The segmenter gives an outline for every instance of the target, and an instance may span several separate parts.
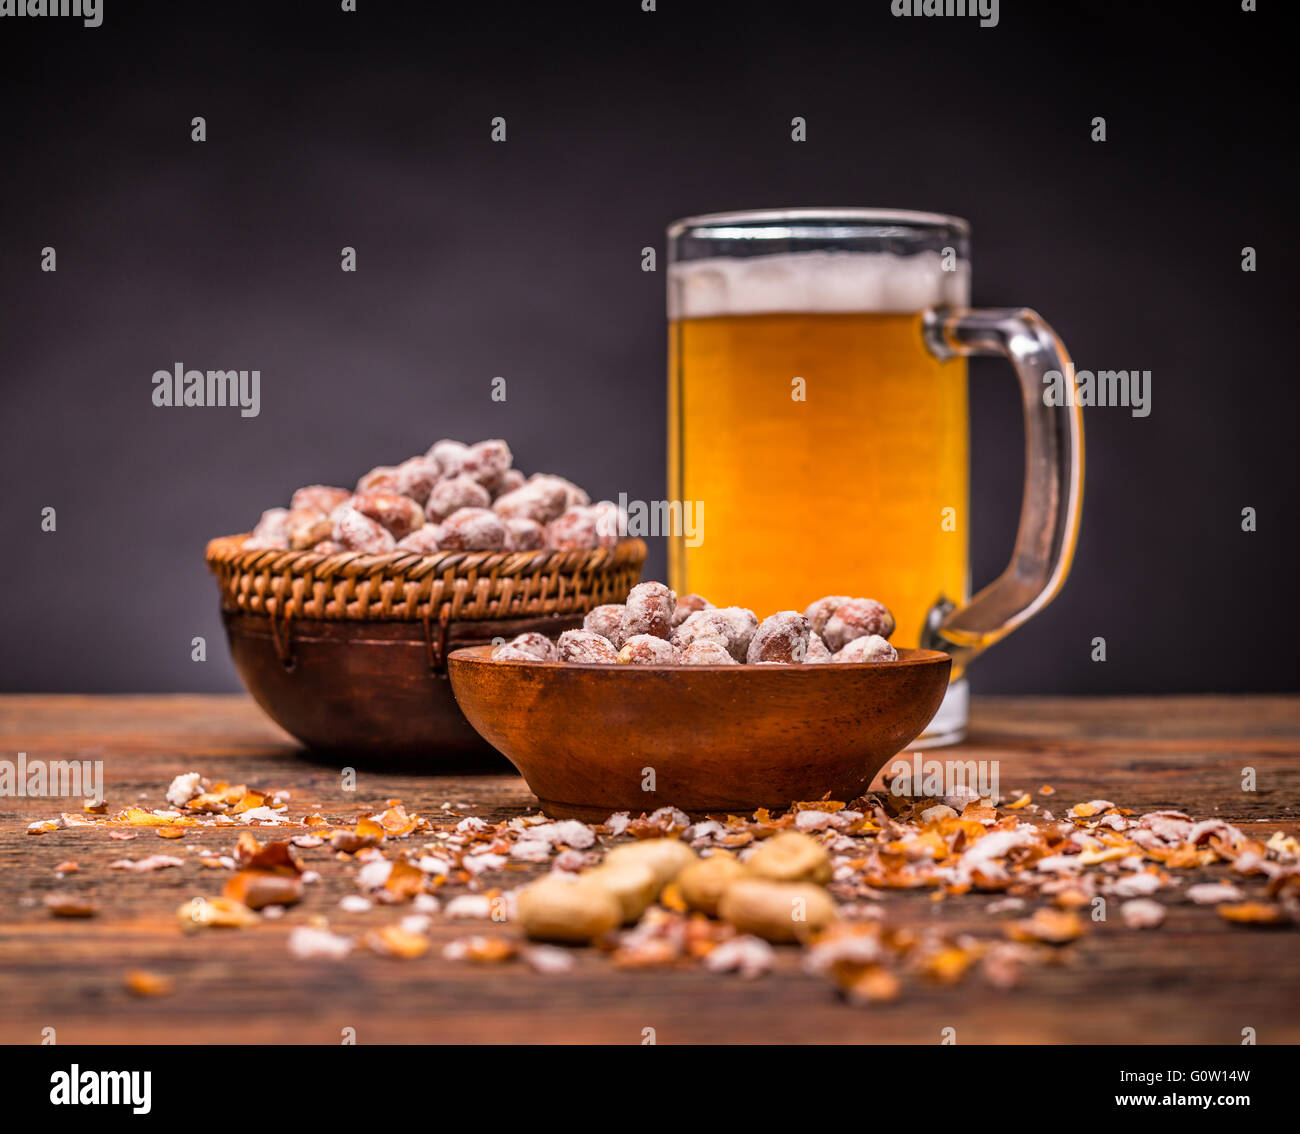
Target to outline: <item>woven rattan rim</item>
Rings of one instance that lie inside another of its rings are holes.
[[[216,538],[207,545],[206,562],[218,579],[224,608],[288,619],[433,621],[446,622],[583,613],[602,603],[621,602],[639,579],[647,548],[641,539],[624,539],[615,548],[571,551],[449,551],[427,556],[402,551],[379,555],[345,552],[327,554],[313,551],[243,550],[247,534]]]

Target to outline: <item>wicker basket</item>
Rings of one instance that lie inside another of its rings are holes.
[[[614,548],[576,551],[444,552],[429,556],[400,552],[379,555],[243,549],[246,535],[217,538],[207,546],[206,561],[219,583],[223,618],[235,666],[245,686],[270,717],[311,748],[390,755],[480,755],[487,746],[462,717],[446,678],[446,656],[450,650],[532,630],[552,635],[582,623],[583,615],[598,604],[623,602],[640,575],[647,548],[640,539],[624,539]]]
[[[223,604],[229,609],[284,619],[411,621],[439,623],[583,614],[599,604],[622,601],[638,580],[647,548],[640,539],[623,539],[615,548],[571,551],[448,551],[429,556],[403,552],[374,555],[351,552],[328,554],[311,551],[242,550],[247,535],[216,538],[207,546],[206,561],[220,582]]]

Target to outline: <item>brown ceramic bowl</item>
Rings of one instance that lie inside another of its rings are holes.
[[[412,771],[438,771],[428,760],[466,765],[480,761],[499,762],[499,757],[465,720],[454,700],[445,669],[432,662],[422,623],[295,620],[287,648],[282,635],[279,644],[266,617],[228,610],[221,611],[235,668],[246,689],[269,717],[309,749],[372,761],[421,759]],[[582,624],[582,615],[459,623],[449,627],[447,647],[487,643],[535,629],[551,637]]]
[[[920,734],[939,707],[948,686],[951,658],[934,650],[899,650],[899,661],[885,663],[652,667],[492,661],[490,646],[451,652],[447,665],[454,695],[470,724],[517,767],[549,815],[600,821],[616,810],[639,813],[670,804],[689,812],[745,812],[827,797],[847,801],[861,795],[884,764]],[[655,791],[642,790],[652,768]]]
[[[308,747],[374,763],[394,763],[429,772],[500,758],[465,720],[451,694],[445,663],[449,650],[510,638],[527,630],[553,635],[580,625],[586,612],[600,603],[623,601],[638,578],[647,549],[641,540],[625,539],[613,548],[568,551],[444,552],[426,556],[396,551],[379,555],[245,549],[246,535],[212,540],[206,558],[221,591],[223,620],[236,670],[248,691],[273,720]]]

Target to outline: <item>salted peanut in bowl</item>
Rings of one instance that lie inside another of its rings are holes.
[[[622,646],[625,609],[624,604],[604,604],[595,607],[585,615],[583,629],[604,638],[617,648]]]
[[[673,644],[665,639],[648,634],[637,634],[628,638],[618,653],[617,660],[620,665],[676,665],[679,660],[678,650]]]
[[[522,654],[529,658],[544,661],[557,659],[557,649],[555,643],[539,632],[526,632],[516,636],[508,642],[497,647],[493,654],[494,658],[500,657],[505,650],[512,650]]]
[[[718,903],[718,916],[741,932],[752,934],[774,943],[794,942],[805,939],[835,921],[838,916],[834,903],[825,889],[812,883],[774,881],[762,878],[750,878],[737,881],[726,889]]]
[[[805,609],[805,615],[808,619],[812,633],[822,636],[827,622],[842,605],[851,601],[851,596],[827,596],[814,601]]]
[[[878,635],[869,635],[852,640],[834,654],[831,660],[835,663],[893,662],[898,659],[898,652],[885,638]]]
[[[409,497],[396,492],[375,491],[371,492],[358,492],[348,501],[352,507],[385,527],[396,540],[400,540],[425,525],[425,512],[416,501]]]
[[[805,664],[822,664],[829,663],[834,656],[818,633],[810,631],[807,649],[803,660]]]
[[[647,635],[668,640],[672,627],[672,620],[677,604],[677,595],[663,583],[647,582],[633,587],[626,600],[622,630],[624,641],[640,635]]]
[[[284,536],[290,548],[296,550],[308,548],[319,542],[330,538],[333,530],[333,524],[327,515],[318,509],[305,507],[291,509],[284,518],[283,525]]]
[[[887,639],[895,630],[895,621],[892,614],[885,605],[873,599],[855,598],[840,605],[826,622],[822,635],[828,647],[833,651],[837,651],[855,639],[866,636],[877,635]]]
[[[492,502],[489,491],[474,478],[461,474],[438,482],[431,491],[425,506],[427,518],[434,521],[442,521],[462,509],[487,509]]]
[[[672,641],[682,650],[700,640],[712,640],[725,647],[736,662],[745,662],[750,643],[759,623],[757,616],[751,611],[738,607],[704,609],[690,615],[672,631]]]
[[[808,618],[795,611],[782,611],[767,617],[755,630],[747,650],[746,661],[751,664],[766,662],[789,664],[801,664],[807,655],[810,630]]]
[[[693,593],[679,596],[672,616],[671,623],[674,629],[685,621],[690,615],[703,610],[714,609],[713,604],[709,602],[700,595]]]
[[[586,664],[614,665],[618,663],[618,653],[607,639],[588,631],[578,630],[570,630],[561,634],[557,642],[557,656],[559,661]]]
[[[836,642],[867,625],[892,628],[893,616],[879,601],[829,596],[810,605],[804,614],[796,610],[779,611],[762,620],[745,607],[716,608],[700,595],[678,596],[663,583],[647,582],[633,586],[624,604],[600,604],[586,614],[582,631],[566,631],[557,644],[556,661],[590,664],[611,664],[654,667],[735,665],[796,667],[853,662],[869,663],[897,661],[899,655],[883,636],[871,632],[855,636],[835,651],[813,626],[820,623]],[[462,515],[483,513],[467,510],[445,520],[439,546],[452,546],[445,531]],[[514,651],[493,654],[499,660],[522,660]]]
[[[776,881],[806,881],[824,885],[831,879],[831,863],[829,854],[824,845],[799,831],[782,831],[761,842],[744,864],[751,874]]]
[[[723,645],[710,639],[700,639],[679,651],[679,661],[684,665],[740,665]]]
[[[312,509],[329,514],[336,508],[350,499],[353,493],[343,488],[321,485],[309,485],[298,489],[293,493],[290,502],[290,509]]]
[[[349,505],[345,504],[335,509],[331,517],[333,521],[332,540],[348,550],[374,554],[380,554],[395,550],[396,542],[392,534],[379,523]]]

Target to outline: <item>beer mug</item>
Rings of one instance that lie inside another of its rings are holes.
[[[895,645],[941,649],[954,657],[949,694],[918,746],[950,743],[963,738],[969,710],[965,669],[974,658],[1052,600],[1069,572],[1080,520],[1083,460],[1081,408],[1045,404],[1045,373],[1071,374],[1066,350],[1050,327],[1031,309],[970,307],[969,225],[958,217],[902,211],[794,209],[708,215],[678,221],[668,228],[669,408],[669,498],[697,508],[695,531],[669,536],[670,583],[679,593],[698,592],[717,604],[749,607],[760,617],[835,594],[879,599],[896,614]],[[969,428],[966,355],[1003,354],[1017,373],[1024,404],[1026,471],[1017,538],[1007,570],[971,598],[969,591]]]

